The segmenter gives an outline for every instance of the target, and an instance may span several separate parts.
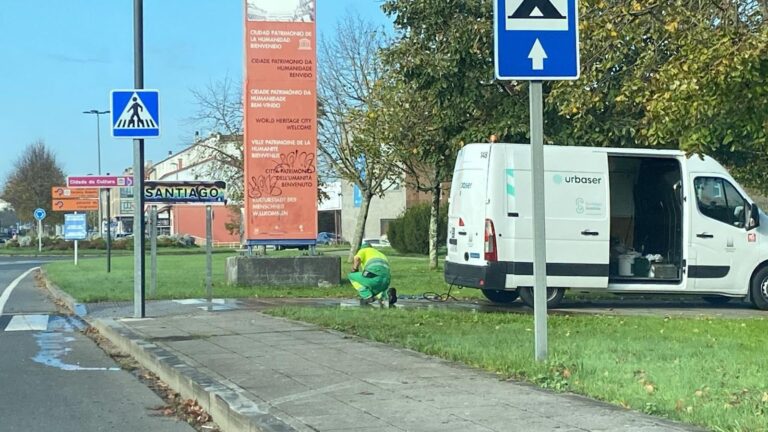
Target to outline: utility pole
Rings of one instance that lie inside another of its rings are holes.
[[[144,233],[145,229],[143,188],[145,175],[144,162],[144,139],[133,139],[134,149],[134,198],[135,202],[134,217],[134,318],[145,318],[145,252]],[[143,48],[143,0],[134,0],[134,89],[143,89],[144,85]]]

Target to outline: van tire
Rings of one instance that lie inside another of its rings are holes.
[[[482,294],[489,300],[494,303],[506,304],[514,302],[520,296],[516,290],[492,290],[482,289]]]
[[[768,266],[760,269],[753,277],[751,283],[751,301],[756,308],[763,310],[768,310]]]
[[[724,305],[731,301],[733,297],[722,296],[716,295],[713,295],[709,296],[702,296],[702,299],[708,303],[712,305]]]
[[[547,308],[556,308],[561,302],[565,293],[565,288],[551,287],[547,287]],[[521,300],[529,307],[534,308],[534,296],[532,287],[521,287],[518,289]]]

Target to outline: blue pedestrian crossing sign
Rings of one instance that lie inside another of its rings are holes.
[[[577,0],[494,0],[495,72],[496,77],[501,80],[571,80],[578,79],[580,71]]]
[[[112,136],[118,138],[131,138],[135,139],[146,138],[155,138],[160,136],[159,101],[159,92],[156,90],[135,89],[131,90],[112,90],[111,95]]]

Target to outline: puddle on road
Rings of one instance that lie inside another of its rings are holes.
[[[84,323],[76,318],[65,316],[51,316],[48,326],[48,331],[37,333],[34,336],[40,351],[31,359],[40,364],[66,371],[117,371],[122,370],[118,367],[86,367],[75,364],[64,363],[63,358],[72,351],[71,343],[75,341],[74,332],[82,330],[86,327]]]

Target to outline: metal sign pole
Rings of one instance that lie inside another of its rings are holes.
[[[38,219],[38,252],[41,252],[42,250],[42,220]]]
[[[206,209],[206,274],[205,278],[208,307],[208,312],[212,311],[212,303],[213,299],[212,288],[212,217],[212,206],[207,204]]]
[[[548,352],[547,341],[547,301],[546,268],[546,252],[544,170],[542,81],[530,81],[530,119],[531,159],[533,190],[533,240],[534,258],[533,262],[534,274],[534,316],[535,338],[535,359],[540,362],[547,359]]]
[[[157,294],[157,205],[152,205],[150,209],[150,246],[151,250],[150,253],[150,296],[153,297]]]
[[[77,266],[78,266],[78,240],[74,240],[74,265]]]
[[[144,139],[134,139],[134,162],[133,166],[134,178],[134,198],[135,202],[134,219],[134,318],[145,318],[145,253],[144,234],[145,230],[143,186],[144,182]],[[134,80],[136,89],[142,89],[144,85],[143,68],[143,0],[134,0]]]
[[[107,261],[107,273],[111,273],[111,210],[110,206],[111,196],[111,189],[107,188],[107,200],[106,204],[107,220],[107,235],[106,239]]]

